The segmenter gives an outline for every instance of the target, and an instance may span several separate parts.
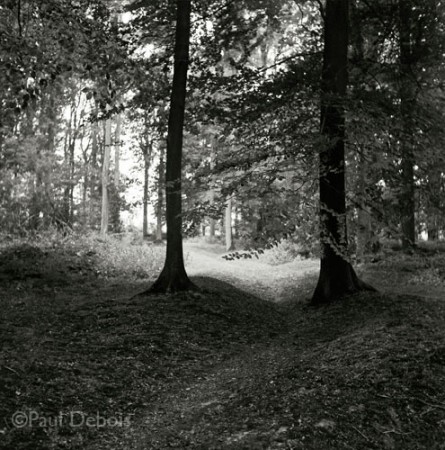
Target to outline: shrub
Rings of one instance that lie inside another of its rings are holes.
[[[164,247],[155,246],[137,239],[132,235],[128,239],[111,235],[107,236],[101,236],[93,234],[85,236],[72,236],[68,244],[73,246],[83,252],[88,252],[95,257],[95,264],[99,275],[108,277],[123,276],[138,278],[144,278],[151,277],[161,269],[164,259]]]
[[[298,259],[310,258],[313,254],[312,249],[298,243],[296,243],[291,240],[281,240],[278,244],[264,251],[264,253],[261,257],[262,260],[268,264],[273,265],[278,265],[288,263]]]
[[[20,238],[4,235],[0,241],[0,251],[13,255],[17,253],[20,257],[16,258],[18,263],[25,265],[32,263],[39,266],[41,271],[62,271],[67,270],[74,265],[80,270],[94,271],[96,276],[103,277],[149,278],[154,276],[162,267],[164,259],[164,247],[155,246],[137,239],[132,234],[128,237],[121,235],[101,236],[97,234],[81,234],[73,233],[64,235],[54,230],[48,230],[32,237]]]

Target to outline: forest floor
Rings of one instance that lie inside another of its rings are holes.
[[[182,449],[445,449],[445,253],[432,251],[405,255],[390,250],[359,269],[365,279],[377,285],[382,292],[358,294],[325,308],[312,308],[306,304],[316,281],[318,261],[300,260],[277,266],[268,265],[261,259],[225,261],[219,247],[194,243],[185,245],[187,271],[202,291],[168,296],[142,295],[162,263],[163,248],[145,247],[126,261],[124,247],[117,249],[105,243],[82,245],[74,240],[60,244],[3,243],[0,247],[0,449],[141,450],[177,448]],[[119,260],[121,265],[103,263],[106,256]],[[149,274],[143,272],[144,265],[151,268]]]

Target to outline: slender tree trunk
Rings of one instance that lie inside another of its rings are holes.
[[[437,216],[432,213],[427,215],[427,223],[428,241],[436,241],[438,238],[438,223]]]
[[[72,225],[74,221],[74,187],[75,165],[75,146],[77,134],[76,130],[77,128],[77,113],[75,108],[74,113],[74,118],[73,122],[74,130],[72,131],[70,144],[69,147],[69,222],[68,220],[69,225]]]
[[[164,159],[164,153],[165,153],[163,145],[161,145],[159,151],[158,181],[157,189],[157,193],[156,214],[156,233],[155,242],[162,242],[163,238],[162,237],[163,213],[164,205],[164,192],[165,182]]]
[[[225,243],[226,251],[231,251],[235,249],[233,241],[232,228],[232,198],[230,195],[227,199],[226,209],[225,214]]]
[[[441,202],[441,170],[437,167],[432,167],[430,170],[428,184],[429,185],[426,211],[427,219],[428,240],[434,241],[439,238],[439,214]]]
[[[149,191],[149,176],[150,162],[149,151],[147,148],[144,154],[144,176],[143,199],[143,237],[148,236],[148,213]]]
[[[66,171],[65,175],[66,175],[65,185],[63,199],[63,218],[64,224],[70,224],[70,195],[71,173],[71,152],[73,129],[74,126],[73,121],[73,105],[72,103],[69,120],[67,132],[65,136],[64,149],[64,159]]]
[[[169,292],[187,290],[195,287],[189,279],[184,268],[182,237],[182,209],[181,186],[183,132],[189,52],[190,32],[191,0],[177,0],[176,38],[175,49],[175,62],[171,103],[168,127],[167,148],[166,197],[167,245],[165,265],[158,279],[151,288],[151,292]]]
[[[54,155],[55,149],[55,142],[57,122],[57,110],[55,100],[55,94],[53,85],[51,83],[47,88],[46,94],[41,95],[48,99],[46,112],[44,116],[46,125],[43,126],[47,139],[45,151],[47,157],[47,161],[51,161]],[[52,201],[53,195],[51,187],[50,176],[52,168],[51,165],[46,164],[42,169],[42,192],[43,196],[42,201],[43,211],[43,226],[47,229],[50,225],[55,211],[52,210]]]
[[[320,304],[329,302],[341,297],[345,294],[355,292],[368,286],[359,280],[348,260],[348,246],[346,224],[345,163],[345,151],[344,147],[345,131],[345,123],[344,102],[346,93],[347,81],[348,21],[348,0],[327,0],[325,11],[324,42],[321,101],[321,134],[325,139],[325,143],[320,151],[320,234],[322,251],[320,275],[312,300],[313,304]]]
[[[89,227],[92,228],[94,223],[94,209],[96,198],[95,191],[96,193],[97,172],[98,174],[97,165],[98,145],[98,141],[99,125],[97,120],[98,114],[98,109],[96,103],[94,121],[91,126],[91,135],[92,139],[91,144],[91,153],[90,176],[90,187],[89,185],[90,195],[89,202],[88,221]]]
[[[211,217],[210,219],[209,217],[209,234],[210,238],[214,238],[215,237],[215,233],[216,223],[215,219]],[[212,188],[210,196],[210,204],[214,205],[214,191]]]
[[[119,194],[120,180],[120,164],[121,142],[121,131],[122,119],[121,114],[118,114],[116,118],[116,123],[114,144],[114,148],[115,152],[113,184],[114,186],[113,193],[112,206],[113,210],[112,212],[113,228],[115,232],[119,231],[121,226],[120,221],[120,198]]]
[[[212,147],[211,146],[210,167],[211,171],[213,170],[215,165],[216,149],[216,138],[213,138],[211,143]],[[214,238],[215,236],[215,219],[211,217],[209,220],[209,234],[210,238]],[[213,187],[213,185],[210,190],[210,203],[213,207],[215,200],[215,191]]]
[[[38,174],[37,176],[38,169],[36,163],[33,168],[33,172],[29,173],[28,187],[31,200],[29,207],[29,227],[33,230],[38,230],[40,223],[40,207],[38,187]],[[23,126],[23,133],[26,137],[30,138],[35,135],[34,125],[34,121],[36,113],[36,100],[30,99],[26,108],[26,115]],[[40,156],[37,150],[36,159]]]
[[[100,232],[103,236],[108,233],[109,211],[108,187],[109,179],[110,160],[111,148],[111,119],[110,117],[106,119],[105,126],[105,136],[104,153],[102,167],[102,197],[101,220],[101,225]]]
[[[412,23],[411,4],[411,0],[399,0],[400,69],[400,107],[402,123],[401,153],[401,193],[400,197],[401,217],[402,239],[402,246],[406,249],[415,245],[416,238],[415,227],[415,200],[414,167],[415,161],[414,154],[413,135],[415,126],[413,118],[416,102],[415,82],[412,75],[412,66],[413,60],[411,38],[411,29]]]
[[[82,229],[86,230],[88,226],[87,205],[88,199],[88,195],[89,175],[87,169],[88,164],[87,161],[84,161],[84,165],[85,169],[84,178],[82,186],[82,214],[81,221]]]
[[[117,192],[119,190],[120,178],[120,163],[121,141],[121,135],[122,119],[121,114],[118,114],[116,118],[115,141],[115,162],[114,179],[114,183]]]
[[[236,238],[240,237],[239,236],[240,218],[240,207],[238,202],[236,202],[235,207],[234,216],[233,235]]]

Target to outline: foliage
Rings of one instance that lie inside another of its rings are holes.
[[[95,253],[96,268],[96,272],[99,277],[109,278],[118,277],[127,277],[131,279],[145,279],[150,278],[160,269],[164,255],[163,248],[143,243],[130,244],[121,238],[116,237],[112,235],[101,237],[92,234],[70,243],[75,246],[79,245],[81,254]]]
[[[34,277],[43,286],[47,281],[50,285],[52,279],[61,282],[66,275],[84,275],[87,283],[91,278],[108,279],[118,278],[143,279],[151,278],[159,269],[164,255],[162,248],[146,244],[132,244],[119,235],[101,236],[94,234],[83,234],[70,233],[65,235],[55,230],[49,230],[38,235],[32,235],[26,238],[4,237],[1,246],[1,251],[5,260],[9,254],[10,262],[4,268],[12,277],[22,281]]]
[[[61,228],[97,229],[101,190],[99,176],[103,150],[102,120],[124,109],[137,157],[150,165],[148,202],[156,205],[163,178],[154,174],[165,135],[172,70],[174,2],[153,1],[111,2],[102,0],[77,2],[74,6],[53,0],[38,3],[25,1],[7,2],[0,12],[2,39],[0,58],[7,69],[0,76],[1,121],[0,140],[1,201],[0,224],[4,230],[23,232],[56,224]],[[319,136],[319,83],[321,66],[323,10],[321,1],[239,1],[201,0],[194,2],[189,84],[186,113],[184,194],[186,198],[184,215],[191,218],[188,229],[195,231],[210,218],[206,208],[198,206],[207,201],[222,212],[228,194],[234,197],[241,213],[238,229],[246,245],[259,247],[289,235],[314,240],[318,233],[313,219],[317,206],[317,152],[323,143]],[[400,236],[402,142],[405,138],[413,139],[416,162],[414,173],[417,229],[437,238],[443,225],[443,109],[443,5],[433,1],[411,3],[415,26],[409,30],[413,39],[412,77],[417,86],[416,107],[412,109],[413,125],[406,136],[400,111],[399,21],[396,4],[358,0],[351,3],[351,29],[350,76],[347,103],[347,189],[351,244],[360,251],[363,208],[372,216],[367,248],[382,235]],[[124,10],[132,12],[123,23],[115,18]],[[72,110],[78,115],[66,120]],[[117,220],[118,207],[111,209]]]
[[[313,256],[312,251],[316,251],[316,249],[312,249],[291,240],[282,240],[276,245],[272,246],[264,251],[260,259],[266,263],[274,266],[284,264],[300,259],[307,258]]]

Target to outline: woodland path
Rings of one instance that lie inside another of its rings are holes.
[[[313,283],[302,283],[305,278],[318,275],[319,260],[302,260],[276,266],[269,265],[256,258],[228,261],[222,258],[225,253],[221,246],[214,246],[186,243],[184,247],[185,266],[189,276],[196,279],[213,278],[229,284],[252,296],[283,305],[281,333],[266,337],[259,342],[243,345],[235,354],[222,360],[194,380],[173,384],[170,390],[155,404],[148,408],[143,418],[139,417],[119,438],[120,442],[116,449],[139,449],[192,448],[206,449],[233,448],[265,448],[259,441],[279,438],[285,427],[274,419],[260,420],[255,428],[245,425],[255,416],[262,413],[251,406],[242,404],[235,406],[240,401],[242,391],[249,391],[258,385],[272,386],[279,374],[295,356],[297,347],[303,350],[304,343],[295,344],[295,330],[298,326],[298,319],[293,323],[293,319],[287,313],[286,303],[300,298],[302,302],[310,296]],[[94,450],[110,448],[104,441],[102,445],[95,446]],[[273,448],[287,448],[276,443]]]
[[[302,286],[302,281],[309,275],[317,275],[319,268],[319,260],[312,259],[298,260],[276,266],[267,264],[254,256],[250,259],[237,259],[228,261],[222,257],[225,253],[221,246],[204,246],[187,242],[184,247],[185,262],[187,273],[191,276],[202,276],[213,277],[232,284],[236,287],[246,291],[262,299],[278,303],[293,300],[295,296],[301,297],[300,289],[308,289]]]
[[[347,358],[356,358],[357,364],[365,364],[361,354],[384,345],[388,340],[387,323],[395,324],[394,317],[398,317],[399,311],[395,306],[396,316],[388,312],[387,306],[374,310],[374,301],[380,302],[380,294],[366,293],[354,308],[340,303],[326,312],[306,310],[304,303],[311,295],[319,269],[319,260],[299,260],[273,267],[256,258],[228,261],[222,258],[224,251],[222,247],[187,242],[184,247],[186,271],[199,284],[206,280],[204,287],[219,287],[219,291],[230,295],[231,285],[241,292],[239,300],[243,303],[253,296],[276,305],[260,306],[265,324],[279,316],[279,328],[270,334],[266,332],[257,340],[246,342],[204,365],[202,361],[195,361],[200,369],[191,377],[180,377],[172,381],[168,388],[131,422],[131,426],[114,435],[113,442],[104,439],[88,449],[93,450],[163,450],[168,448],[254,450],[341,448],[366,448],[370,441],[357,427],[352,430],[353,440],[365,440],[355,446],[328,446],[323,433],[329,434],[336,426],[336,419],[349,421],[337,412],[350,409],[362,385],[354,387],[355,380],[369,369],[357,368],[357,375],[344,369],[353,363]],[[339,390],[333,389],[351,375],[352,387],[345,391],[345,405],[329,410],[324,403],[336,400]],[[198,294],[211,309],[212,300],[204,291]],[[313,446],[307,446],[304,435],[313,436]],[[276,312],[268,316],[267,308],[271,308]],[[377,448],[397,448],[378,444]],[[227,317],[229,330],[234,324]],[[322,383],[320,374],[327,377]],[[380,342],[380,331],[385,340]]]
[[[263,299],[276,303],[291,302],[297,299],[309,299],[318,277],[320,263],[318,259],[303,259],[275,266],[267,264],[254,256],[250,259],[243,259],[228,261],[221,257],[226,254],[222,246],[214,245],[214,246],[190,243],[185,243],[184,250],[187,271],[190,276],[204,276],[213,277],[232,284],[236,287]],[[422,298],[439,300],[444,298],[443,285],[436,286],[426,283],[407,284],[397,273],[386,274],[377,269],[375,274],[368,266],[364,274],[364,280],[377,288],[379,292],[391,295],[411,295]]]

